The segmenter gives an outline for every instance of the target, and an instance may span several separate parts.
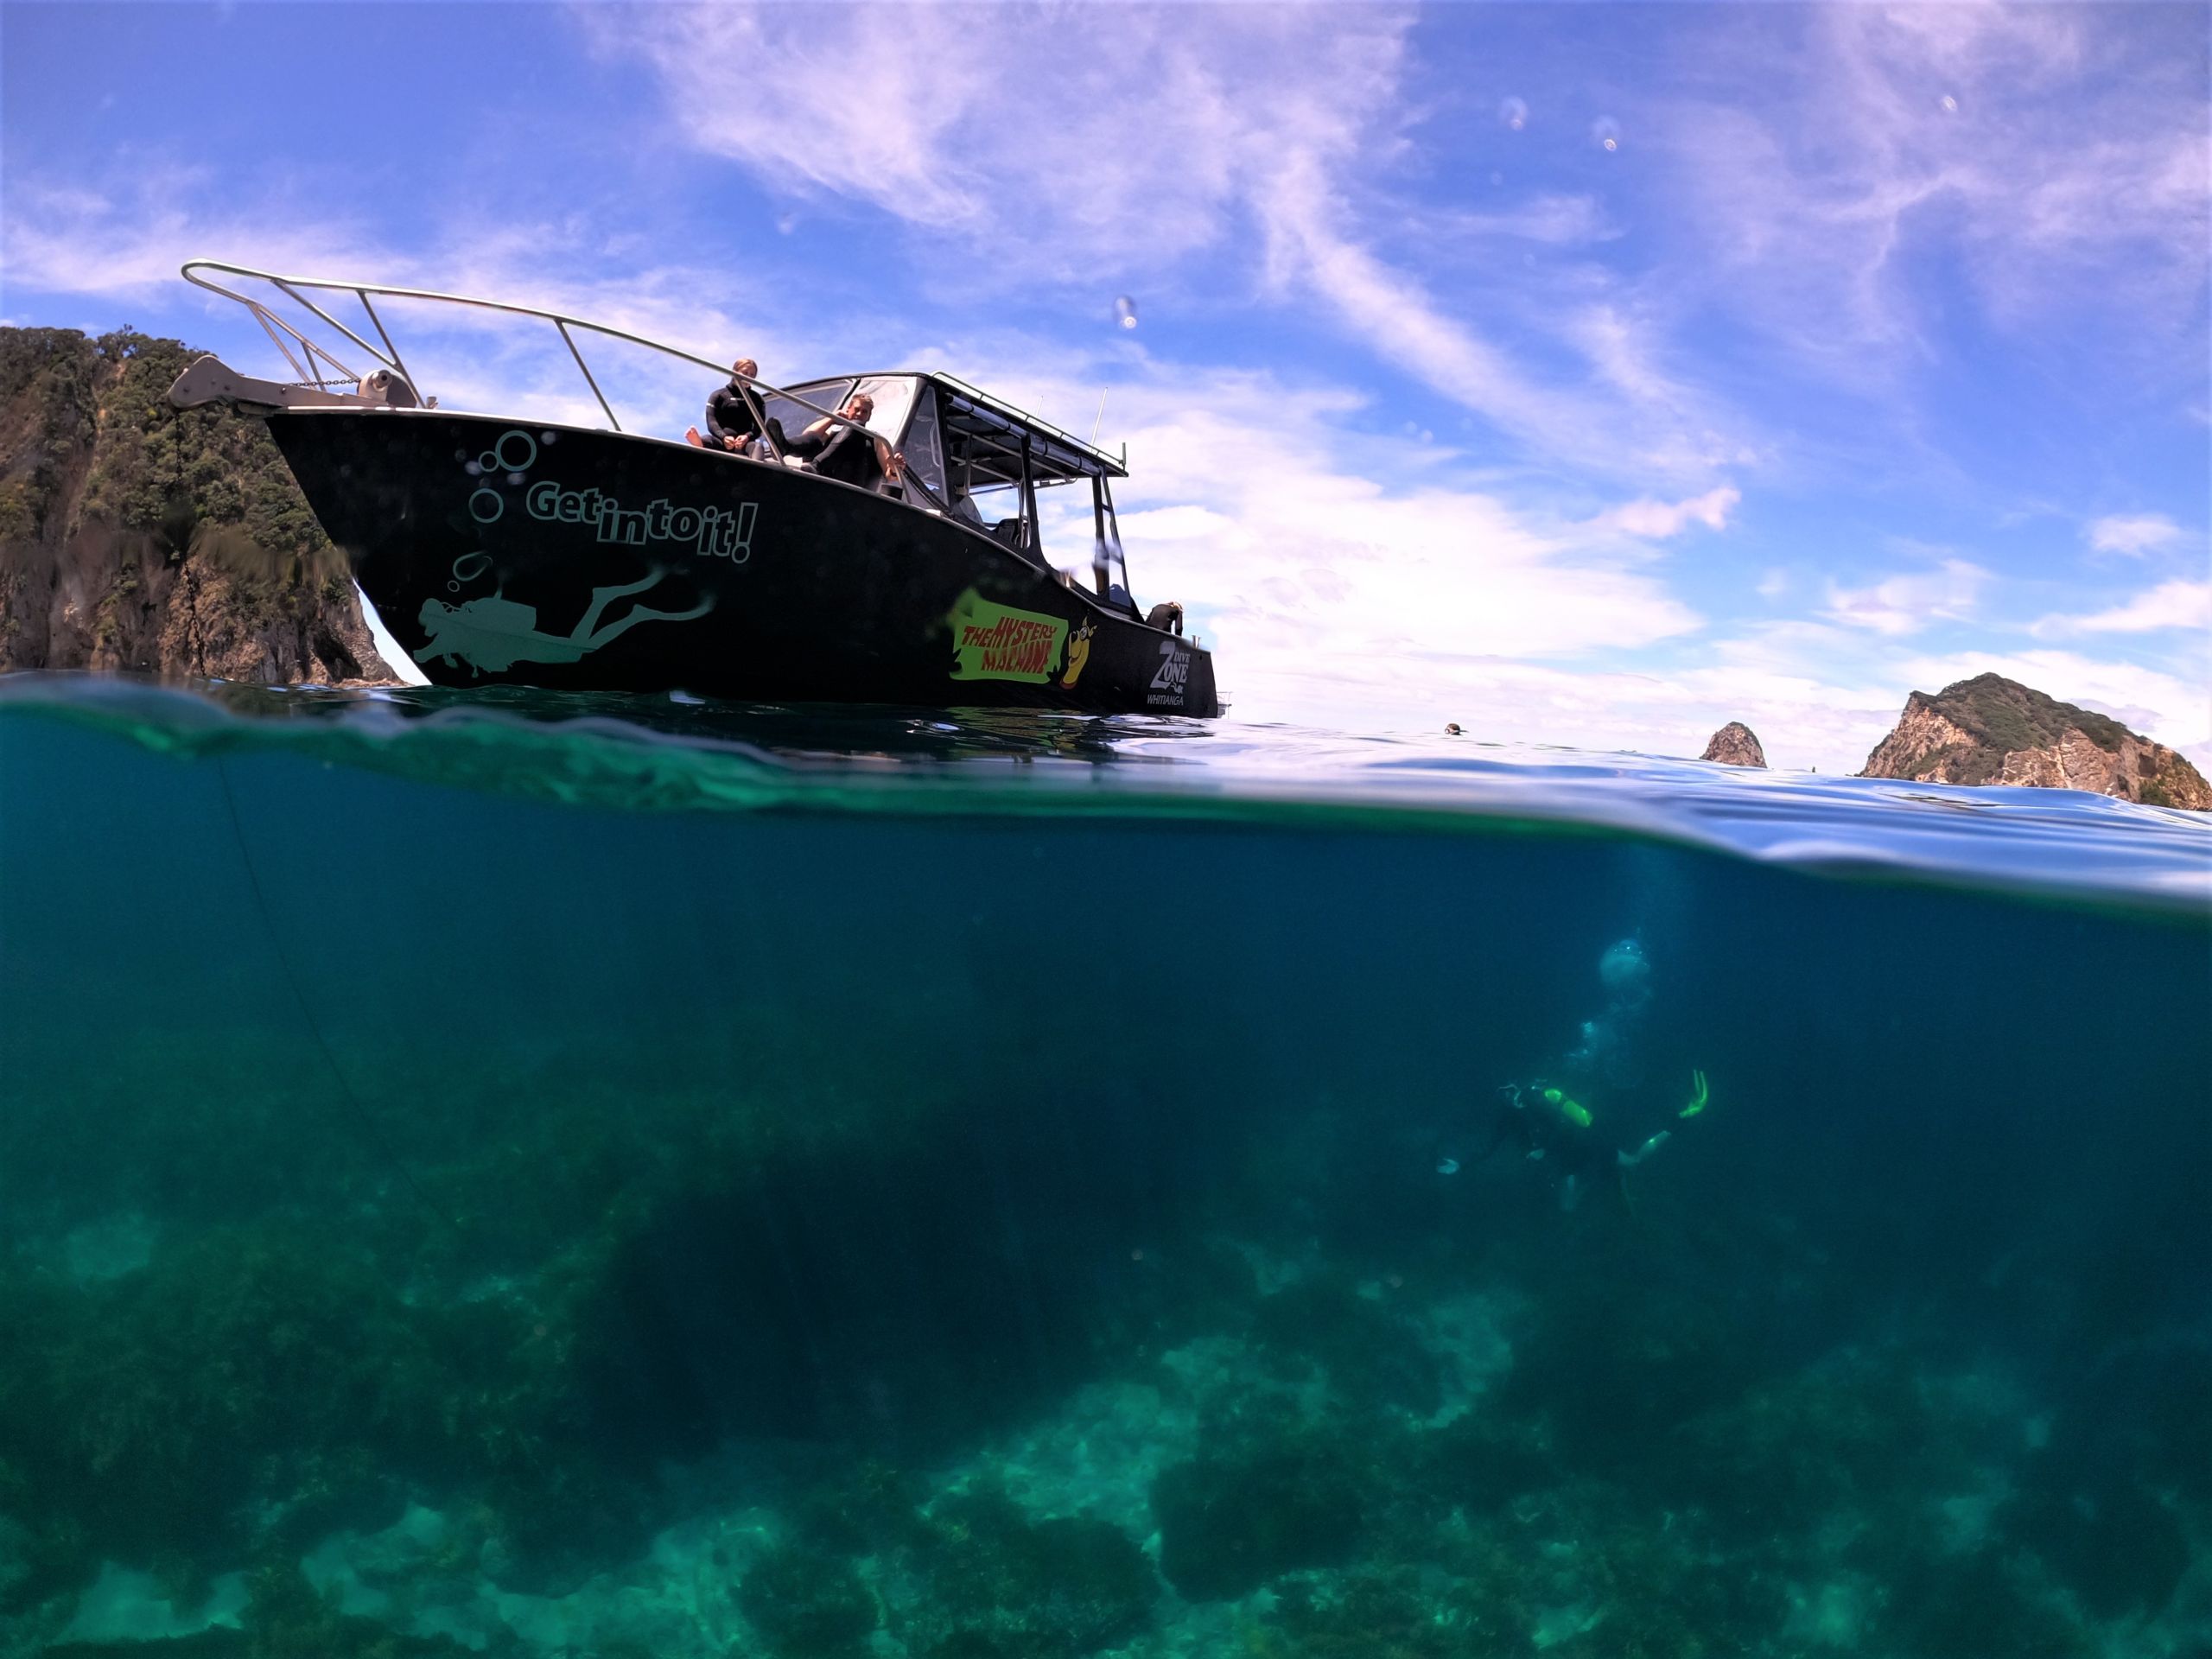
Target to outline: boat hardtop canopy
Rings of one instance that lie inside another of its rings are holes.
[[[830,377],[797,384],[783,393],[817,407],[839,408],[855,390],[867,391],[877,404],[872,429],[904,429],[922,405],[924,391],[935,392],[935,420],[945,450],[963,456],[973,471],[976,489],[1020,483],[1023,474],[1023,445],[1028,445],[1030,478],[1039,486],[1096,477],[1126,478],[1123,461],[1075,437],[1058,427],[943,371],[918,370]]]

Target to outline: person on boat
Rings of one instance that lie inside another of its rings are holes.
[[[1529,1160],[1542,1162],[1552,1178],[1562,1210],[1574,1210],[1584,1191],[1593,1185],[1604,1185],[1624,1209],[1628,1207],[1626,1173],[1649,1159],[1672,1138],[1673,1128],[1661,1129],[1630,1147],[1611,1130],[1600,1128],[1592,1110],[1555,1084],[1541,1080],[1503,1085],[1488,1141],[1476,1156],[1479,1162],[1510,1141]],[[1691,1096],[1675,1116],[1676,1123],[1699,1116],[1709,1103],[1709,1088],[1702,1070],[1693,1071]],[[1457,1173],[1457,1161],[1447,1157],[1438,1166],[1442,1173]]]
[[[825,416],[809,425],[785,446],[785,454],[809,461],[817,474],[873,490],[886,480],[895,483],[903,472],[904,456],[865,428],[874,410],[871,395],[855,391],[835,416]]]
[[[706,446],[744,454],[761,435],[758,399],[747,383],[758,375],[758,362],[749,358],[741,358],[734,363],[730,380],[710,394],[705,410]]]

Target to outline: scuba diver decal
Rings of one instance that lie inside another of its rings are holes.
[[[684,621],[703,616],[713,607],[711,595],[684,611],[660,611],[636,605],[617,620],[601,626],[601,617],[611,602],[654,588],[667,573],[657,569],[639,582],[592,589],[592,602],[566,638],[538,631],[535,607],[505,599],[502,594],[469,600],[456,606],[433,599],[424,600],[418,619],[429,641],[412,653],[418,664],[441,658],[453,667],[465,664],[479,673],[505,671],[518,663],[572,664],[607,645],[639,623],[654,620]]]

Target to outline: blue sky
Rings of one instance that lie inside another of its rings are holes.
[[[1993,668],[2212,760],[2212,582],[2208,582],[2208,12],[2190,6],[1075,6],[0,5],[0,313],[8,321],[171,332],[270,372],[269,353],[173,276],[186,256],[512,297],[605,317],[720,359],[751,351],[771,378],[918,363],[958,372],[1077,430],[1129,448],[1124,525],[1139,598],[1180,597],[1215,647],[1235,718],[1415,731],[1693,754],[1723,720],[1749,720],[1777,765],[1855,770],[1912,690]],[[504,339],[444,339],[448,404],[537,398],[581,414],[581,391]],[[643,391],[653,419],[682,426],[705,386]],[[1088,562],[1071,526],[1047,551]]]

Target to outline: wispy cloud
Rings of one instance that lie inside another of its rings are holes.
[[[1743,444],[1713,435],[1733,423],[1668,373],[1646,327],[1606,307],[1539,315],[1571,365],[1504,343],[1475,320],[1464,294],[1444,297],[1423,272],[1385,256],[1363,216],[1373,174],[1402,149],[1406,37],[1415,16],[1408,7],[996,7],[984,29],[960,9],[728,7],[588,13],[603,50],[644,58],[665,86],[674,137],[741,165],[771,189],[832,194],[879,208],[920,235],[955,238],[998,271],[1094,282],[1098,270],[1158,272],[1203,252],[1278,299],[1319,301],[1345,330],[1395,367],[1548,456],[1605,474],[1691,478]],[[1548,245],[1579,245],[1611,233],[1590,198],[1550,192],[1505,214],[1440,213],[1435,233],[1510,235]]]
[[[1694,522],[1715,531],[1725,529],[1729,513],[1741,502],[1741,492],[1731,486],[1720,486],[1699,496],[1670,503],[1646,498],[1622,505],[1602,515],[1595,523],[1616,528],[1631,536],[1663,539],[1675,536]]]
[[[2175,580],[2159,584],[2119,606],[2084,616],[2049,615],[2034,624],[2031,630],[2039,638],[2061,638],[2088,633],[2139,633],[2173,630],[2212,630],[2212,582]]]
[[[1587,194],[1544,193],[1505,210],[1439,214],[1430,233],[1440,236],[1458,232],[1476,238],[1501,238],[1558,247],[1573,247],[1619,239],[1624,233],[1596,197]]]
[[[1782,97],[1686,99],[1662,123],[1662,143],[1685,167],[1685,206],[1709,242],[1738,305],[1840,378],[1861,378],[1929,352],[1938,320],[1911,277],[1918,264],[1939,250],[1957,256],[1986,316],[2003,327],[2025,329],[2058,308],[2093,308],[2180,337],[2201,336],[2209,207],[2199,20],[2141,8],[1864,5],[1789,11],[1713,48],[1725,59],[1741,53],[1745,75],[1724,78],[1732,89],[1782,91]]]
[[[1967,561],[1951,558],[1932,571],[1898,574],[1867,587],[1853,588],[1830,583],[1824,615],[1834,622],[1891,636],[1910,635],[1937,620],[1961,620],[1971,614],[1992,573]]]
[[[2104,516],[2088,525],[2087,535],[2090,548],[2099,552],[2138,556],[2171,544],[2181,539],[2183,532],[2171,518],[2160,514]]]

